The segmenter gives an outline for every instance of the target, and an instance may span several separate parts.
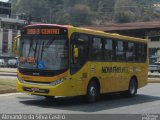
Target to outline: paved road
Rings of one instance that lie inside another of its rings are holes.
[[[113,113],[111,114],[118,113],[118,114],[125,113],[137,114],[142,113],[160,113],[160,84],[158,83],[154,83],[152,84],[148,84],[146,87],[142,88],[138,91],[138,95],[133,98],[125,98],[121,97],[118,95],[106,95],[101,97],[101,100],[95,103],[89,104],[86,103],[83,97],[70,97],[66,98],[60,97],[55,99],[54,101],[50,102],[47,101],[42,97],[33,96],[25,94],[8,94],[0,95],[0,113],[53,113],[104,113]]]

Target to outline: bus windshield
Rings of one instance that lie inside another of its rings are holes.
[[[19,60],[19,67],[29,69],[48,70],[63,70],[67,69],[68,65],[68,42],[67,37],[62,36],[54,37],[44,37],[40,36],[42,37],[22,37],[21,41],[21,45],[20,49],[21,52]]]

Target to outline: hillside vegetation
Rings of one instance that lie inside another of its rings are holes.
[[[160,18],[160,11],[154,8],[153,4],[160,1],[158,0],[10,0],[8,1],[12,3],[13,10],[11,11],[15,14],[17,14],[26,16],[30,16],[34,18],[38,18],[47,23],[69,24],[75,25],[77,26],[82,25],[101,24],[105,24],[109,22],[122,23],[129,22],[144,21],[148,21],[159,20]]]

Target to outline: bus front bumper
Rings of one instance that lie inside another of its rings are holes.
[[[53,86],[46,86],[33,84],[35,85],[31,84],[21,83],[17,78],[16,85],[17,92],[23,92],[36,95],[49,96],[72,96],[69,91],[69,84],[66,82],[65,81],[57,85]]]

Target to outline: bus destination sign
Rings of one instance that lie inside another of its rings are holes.
[[[22,34],[31,35],[60,35],[68,33],[67,32],[67,30],[66,29],[54,28],[26,28],[28,29],[24,29],[24,32],[23,30]]]
[[[40,34],[45,35],[54,34],[59,35],[60,33],[60,29],[27,29],[26,34],[31,35],[36,34]]]

